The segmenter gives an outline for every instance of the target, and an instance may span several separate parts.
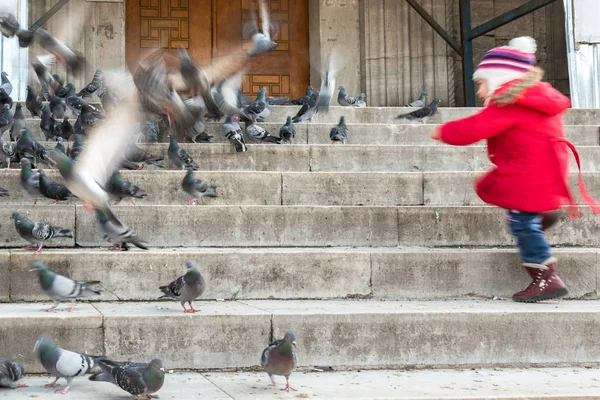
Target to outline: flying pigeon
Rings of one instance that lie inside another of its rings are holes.
[[[291,390],[296,391],[296,389],[292,388],[289,383],[289,377],[296,366],[297,362],[295,353],[296,341],[295,335],[291,332],[287,332],[282,340],[276,340],[267,347],[264,350],[261,357],[261,365],[268,374],[272,382],[272,386],[276,386],[273,375],[285,376],[286,380],[286,387],[281,390],[289,391]]]
[[[10,169],[10,164],[11,158],[15,157],[16,153],[16,148],[14,144],[10,142],[5,141],[0,134],[0,156],[5,160],[7,167],[7,169]]]
[[[56,393],[66,394],[69,390],[74,377],[81,376],[89,372],[97,366],[99,361],[105,357],[94,356],[72,352],[61,348],[55,345],[49,336],[43,334],[38,337],[34,348],[34,352],[47,372],[56,378],[53,382],[45,385],[45,387],[54,387],[59,386],[56,382],[61,378],[67,379],[67,386],[62,390],[57,390]]]
[[[32,65],[36,74],[41,85],[41,90],[42,94],[48,99],[50,93],[54,94],[60,90],[62,86],[50,73],[49,69],[46,66],[38,57]]]
[[[165,286],[160,286],[159,288],[164,294],[158,298],[172,298],[180,301],[185,313],[194,313],[200,310],[198,310],[193,308],[193,301],[202,295],[206,288],[206,283],[194,261],[187,261],[186,266],[187,270],[185,274],[179,277]],[[185,304],[189,302],[190,308],[186,309]]]
[[[26,384],[18,384],[17,382],[23,377],[25,373],[24,366],[20,363],[14,360],[10,360],[0,359],[0,388],[8,388],[12,389],[28,387]]]
[[[40,191],[39,174],[32,169],[30,161],[26,158],[22,158],[20,162],[21,168],[20,177],[20,181],[23,188],[26,192],[34,201],[34,206],[37,202],[37,201],[42,195]]]
[[[233,144],[237,152],[243,152],[247,151],[247,147],[244,140],[241,127],[238,122],[237,116],[232,117],[227,115],[226,121],[221,125],[221,131],[224,136]]]
[[[241,90],[244,71],[243,69],[242,71],[227,79],[222,80],[212,93],[215,102],[224,115],[238,115],[243,122],[250,121],[250,116],[246,115],[245,111],[242,111],[241,106],[239,103],[238,94]],[[249,105],[254,102],[252,100]]]
[[[288,116],[286,120],[286,122],[280,129],[279,134],[282,140],[290,144],[292,143],[292,139],[295,137],[296,133],[296,129],[292,121],[292,117]]]
[[[91,82],[78,93],[77,96],[82,98],[91,97],[102,87],[103,81],[103,74],[101,70],[96,70],[96,71]]]
[[[132,244],[137,247],[144,250],[148,250],[147,244],[131,230],[125,226],[119,226],[109,220],[107,216],[103,212],[96,208],[96,230],[101,237],[113,245],[115,250],[120,251],[125,250],[126,252],[129,248],[128,244]]]
[[[318,107],[320,96],[319,91],[314,91],[309,101],[301,107],[297,114],[293,117],[292,121],[295,123],[306,121],[311,121],[314,116],[318,111]]]
[[[347,94],[346,95],[345,87],[343,86],[339,86],[339,91],[337,100],[339,105],[342,106],[354,106],[357,101],[355,98]]]
[[[408,120],[412,120],[421,119],[435,115],[437,111],[437,105],[442,101],[438,98],[435,98],[429,105],[409,113],[397,116],[396,119],[401,119],[403,118]]]
[[[194,198],[188,203],[192,203],[203,197],[217,197],[216,189],[212,186],[206,182],[194,176],[194,172],[189,168],[183,180],[181,185],[183,190]]]
[[[345,123],[345,118],[346,117],[342,116],[338,125],[332,128],[330,132],[330,138],[333,144],[336,142],[340,142],[345,145],[348,137],[348,129]]]
[[[13,212],[11,218],[14,220],[15,228],[21,237],[29,242],[33,245],[28,247],[37,247],[35,253],[40,252],[43,246],[44,242],[53,238],[65,237],[69,238],[73,238],[71,230],[52,226],[42,222],[34,222],[30,220],[24,215],[18,212]]]
[[[253,123],[246,123],[246,136],[251,140],[257,143],[265,143],[280,144],[282,139],[278,137],[270,135],[268,131],[267,131],[262,127]]]
[[[49,308],[41,310],[43,311],[50,312],[55,310],[59,302],[70,302],[70,307],[66,310],[71,313],[77,298],[88,297],[99,295],[102,293],[89,287],[92,285],[99,285],[100,281],[76,281],[64,276],[54,273],[43,261],[38,261],[32,264],[31,272],[37,272],[40,285],[45,294],[53,300],[53,305]]]
[[[251,103],[244,111],[247,116],[254,122],[259,121],[259,122],[263,121],[270,116],[271,113],[265,100],[266,88],[261,88],[258,93],[256,100]]]
[[[322,66],[321,73],[321,79],[320,96],[318,104],[318,108],[328,109],[336,87],[335,85],[337,73],[342,69],[343,63],[343,57],[341,57],[337,48],[333,48],[330,56],[328,65],[326,67]]]
[[[131,197],[141,199],[147,197],[147,193],[141,189],[136,185],[122,178],[120,173],[117,169],[113,174],[108,182],[106,186],[107,191],[110,195],[116,199],[116,204],[120,203],[123,198]],[[130,205],[135,205],[133,198]]]
[[[63,43],[58,40],[42,28],[39,28],[34,31],[34,36],[42,47],[51,54],[56,57],[57,60],[67,67],[68,71],[76,75],[85,68],[85,58],[81,55],[74,52]]]
[[[180,147],[174,137],[169,136],[170,142],[168,149],[168,156],[171,161],[177,168],[182,169],[186,169],[190,168],[198,171],[199,167],[184,149]]]
[[[366,100],[366,96],[364,93],[360,93],[360,94],[355,104],[354,103],[354,107],[357,107],[362,108],[367,107]]]
[[[306,88],[306,93],[305,95],[298,98],[291,100],[291,104],[295,105],[299,105],[301,106],[307,103],[309,100],[314,90],[311,85]]]
[[[151,395],[161,389],[164,383],[165,371],[162,361],[159,359],[154,359],[150,363],[118,362],[103,359],[97,363],[103,372],[89,376],[89,380],[94,381],[109,382],[119,387],[130,394],[135,396],[136,399],[147,399],[159,397]]]
[[[0,188],[0,197],[9,197],[10,195],[7,189],[5,189],[1,187]]]
[[[42,110],[43,104],[41,98],[37,96],[33,87],[28,85],[27,88],[27,95],[25,103],[26,107],[29,111],[32,117],[42,117]]]
[[[41,194],[45,197],[54,200],[53,204],[56,204],[60,201],[64,201],[68,200],[72,197],[72,193],[68,190],[65,184],[60,182],[50,180],[49,178],[45,176],[44,171],[40,169],[38,170],[39,176],[39,189]]]
[[[426,90],[424,90],[420,95],[419,99],[412,102],[406,105],[408,107],[416,107],[420,108],[425,106],[427,100],[428,94]]]
[[[13,116],[11,112],[11,108],[8,104],[4,104],[2,108],[2,113],[0,116],[0,136],[1,136],[7,131],[11,128],[13,120]]]
[[[252,27],[253,35],[252,34],[253,46],[248,51],[247,53],[249,57],[254,57],[271,52],[279,45],[271,40],[270,29],[270,19],[268,7],[264,0],[258,0],[259,6],[262,29],[262,33],[258,27],[258,21],[255,14],[253,1],[250,5],[253,23]]]
[[[15,111],[13,118],[13,123],[10,132],[10,138],[14,141],[19,139],[21,135],[21,131],[28,127],[22,108],[22,104],[18,103],[16,106]]]

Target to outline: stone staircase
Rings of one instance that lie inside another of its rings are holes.
[[[510,367],[597,364],[600,360],[598,269],[600,219],[586,212],[577,222],[562,221],[548,233],[560,262],[560,274],[570,290],[569,300],[529,305],[510,302],[510,295],[529,284],[506,228],[502,210],[484,205],[473,192],[472,179],[489,165],[483,145],[455,149],[429,140],[435,124],[469,115],[475,109],[443,109],[423,125],[394,120],[405,108],[331,108],[329,113],[319,113],[312,123],[297,124],[298,135],[293,145],[249,145],[248,153],[238,153],[221,137],[217,124],[207,124],[207,133],[214,135],[215,144],[182,144],[202,169],[196,175],[218,186],[219,198],[205,200],[196,206],[187,206],[188,196],[179,188],[185,172],[154,169],[121,173],[150,194],[134,206],[116,205],[117,214],[153,247],[149,251],[110,252],[95,231],[94,215],[83,210],[79,201],[50,206],[50,201],[26,202],[17,171],[0,171],[0,185],[10,190],[10,198],[2,198],[0,213],[0,355],[21,360],[29,372],[44,371],[31,352],[37,335],[45,331],[71,350],[105,354],[113,359],[148,360],[159,356],[169,369],[232,369],[258,366],[262,349],[273,339],[292,329],[298,338],[298,358],[300,367],[327,366],[344,369],[399,367]],[[36,260],[46,261],[55,271],[78,280],[101,280],[104,293],[91,303],[81,302],[74,312],[42,313],[40,302],[48,303],[29,267]],[[565,117],[567,135],[579,147],[589,191],[600,199],[600,110],[569,110]],[[207,291],[197,304],[202,312],[189,316],[176,301],[157,301],[160,286],[182,274],[186,259],[196,259],[207,282]],[[13,210],[73,230],[75,239],[52,240],[39,255],[19,248],[27,243],[18,236],[9,217]],[[345,114],[350,130],[349,145],[329,145],[329,129]],[[265,127],[274,133],[298,107],[275,107]],[[167,143],[139,146],[166,157]],[[28,121],[40,141],[39,120]]]

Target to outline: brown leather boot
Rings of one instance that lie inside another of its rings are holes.
[[[534,302],[563,297],[568,294],[568,290],[556,272],[557,268],[557,260],[553,257],[541,264],[525,263],[523,265],[533,280],[527,288],[513,295],[513,300],[517,302]]]

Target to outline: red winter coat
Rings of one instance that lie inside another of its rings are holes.
[[[541,70],[535,69],[522,80],[509,82],[496,91],[488,106],[476,115],[447,123],[442,126],[441,140],[449,145],[466,146],[487,138],[489,160],[494,164],[493,168],[475,182],[477,194],[484,202],[504,208],[528,212],[545,212],[555,210],[566,204],[574,205],[575,201],[568,187],[569,149],[573,152],[579,167],[579,158],[576,149],[565,137],[561,113],[570,107],[570,100],[546,83],[540,82]],[[580,174],[580,189],[582,197],[592,208],[595,212],[600,212],[600,208],[586,191]],[[578,212],[571,207],[572,216]]]

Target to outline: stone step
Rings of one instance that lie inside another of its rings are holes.
[[[375,145],[443,145],[442,143],[435,141],[430,138],[437,125],[426,124],[410,125],[388,124],[356,124],[348,123],[349,135],[348,144]],[[293,144],[330,144],[329,134],[331,129],[336,124],[312,123],[310,124],[300,124],[296,125],[297,132]],[[566,125],[565,130],[568,139],[578,146],[596,146],[600,144],[600,137],[598,125]],[[217,123],[205,123],[205,132],[213,137],[212,142],[217,143],[228,143],[227,139],[220,133],[221,125]],[[28,119],[28,124],[36,140],[41,141],[46,140],[40,128],[40,119]],[[284,122],[268,122],[258,124],[275,136],[279,136],[279,129]],[[163,131],[159,137],[162,142],[167,142],[168,131]],[[243,129],[245,124],[241,124]],[[75,120],[70,121],[74,124]]]
[[[263,144],[249,145],[247,152],[237,154],[231,144],[181,144],[202,170],[245,171],[282,171],[355,172],[364,171],[379,172],[482,171],[490,166],[485,146],[454,147],[433,145],[429,146],[346,145],[271,145]],[[596,162],[600,157],[600,146],[580,146],[578,150],[581,157],[582,170],[592,172],[600,171],[600,165]],[[140,146],[155,155],[167,158],[168,144],[145,144]],[[571,168],[576,171],[576,165],[574,160],[571,156]],[[46,142],[47,148],[53,144]],[[172,166],[167,159],[166,164]]]
[[[513,246],[513,240],[506,228],[504,211],[495,207],[477,206],[403,206],[399,207],[355,206],[140,206],[115,206],[117,215],[153,247],[289,247],[363,246],[368,247],[422,246],[434,247],[455,246]],[[94,214],[86,211],[80,206],[26,206],[2,205],[0,209],[0,226],[5,232],[0,248],[22,247],[26,244],[14,229],[10,216],[13,211],[20,211],[35,221],[43,221],[69,229],[74,228],[76,239],[53,239],[44,246],[51,247],[94,247],[106,244],[96,231]],[[571,222],[565,219],[547,233],[552,245],[573,246],[600,246],[600,237],[594,233],[600,228],[600,221],[584,208],[584,217]]]
[[[594,400],[598,399],[597,369],[581,367],[557,368],[450,369],[402,370],[367,370],[316,372],[312,369],[300,368],[291,375],[290,382],[297,391],[296,397],[334,400],[363,400],[367,399],[406,400],[525,400]],[[203,373],[185,372],[168,373],[164,385],[158,393],[161,398],[195,400],[246,400],[259,398],[263,400],[279,400],[283,397],[280,390],[285,384],[285,378],[275,377],[278,388],[269,387],[270,381],[265,372],[222,372],[212,371]],[[75,378],[72,393],[82,400],[126,399],[125,392],[113,385],[90,382],[85,378]],[[24,389],[0,392],[0,399],[28,400],[32,398],[55,399],[64,398],[59,394],[54,394],[51,389],[45,389],[46,377],[28,376],[22,380],[30,386]]]
[[[39,303],[0,304],[0,332],[4,339],[0,345],[0,352],[6,357],[22,361],[29,372],[41,372],[41,366],[32,353],[36,337],[43,332],[55,337],[58,343],[72,350],[104,355],[117,360],[147,360],[160,357],[171,369],[200,369],[250,367],[258,365],[261,352],[274,336],[278,338],[288,331],[294,331],[297,339],[298,365],[302,367],[315,366],[349,367],[476,366],[568,365],[600,362],[598,353],[590,350],[600,346],[598,335],[590,334],[590,327],[597,324],[600,301],[555,301],[542,304],[523,304],[510,301],[469,300],[453,301],[301,300],[246,300],[240,301],[197,303],[201,311],[193,315],[183,313],[180,305],[175,302],[121,302],[81,304],[72,312],[43,313]]]
[[[48,297],[41,291],[36,276],[28,270],[35,261],[44,261],[56,272],[82,281],[100,281],[101,296],[89,298],[93,301],[155,301],[162,293],[157,289],[183,274],[186,260],[195,260],[207,282],[207,289],[201,299],[307,299],[366,298],[393,300],[434,300],[458,298],[509,298],[529,283],[529,278],[520,266],[521,262],[515,249],[438,249],[414,247],[410,248],[302,248],[154,249],[147,252],[115,252],[104,249],[49,250],[38,254],[22,250],[0,251],[0,302],[49,301]],[[597,299],[599,290],[597,281],[599,249],[558,248],[552,253],[558,258],[560,275],[569,289],[568,299]]]

